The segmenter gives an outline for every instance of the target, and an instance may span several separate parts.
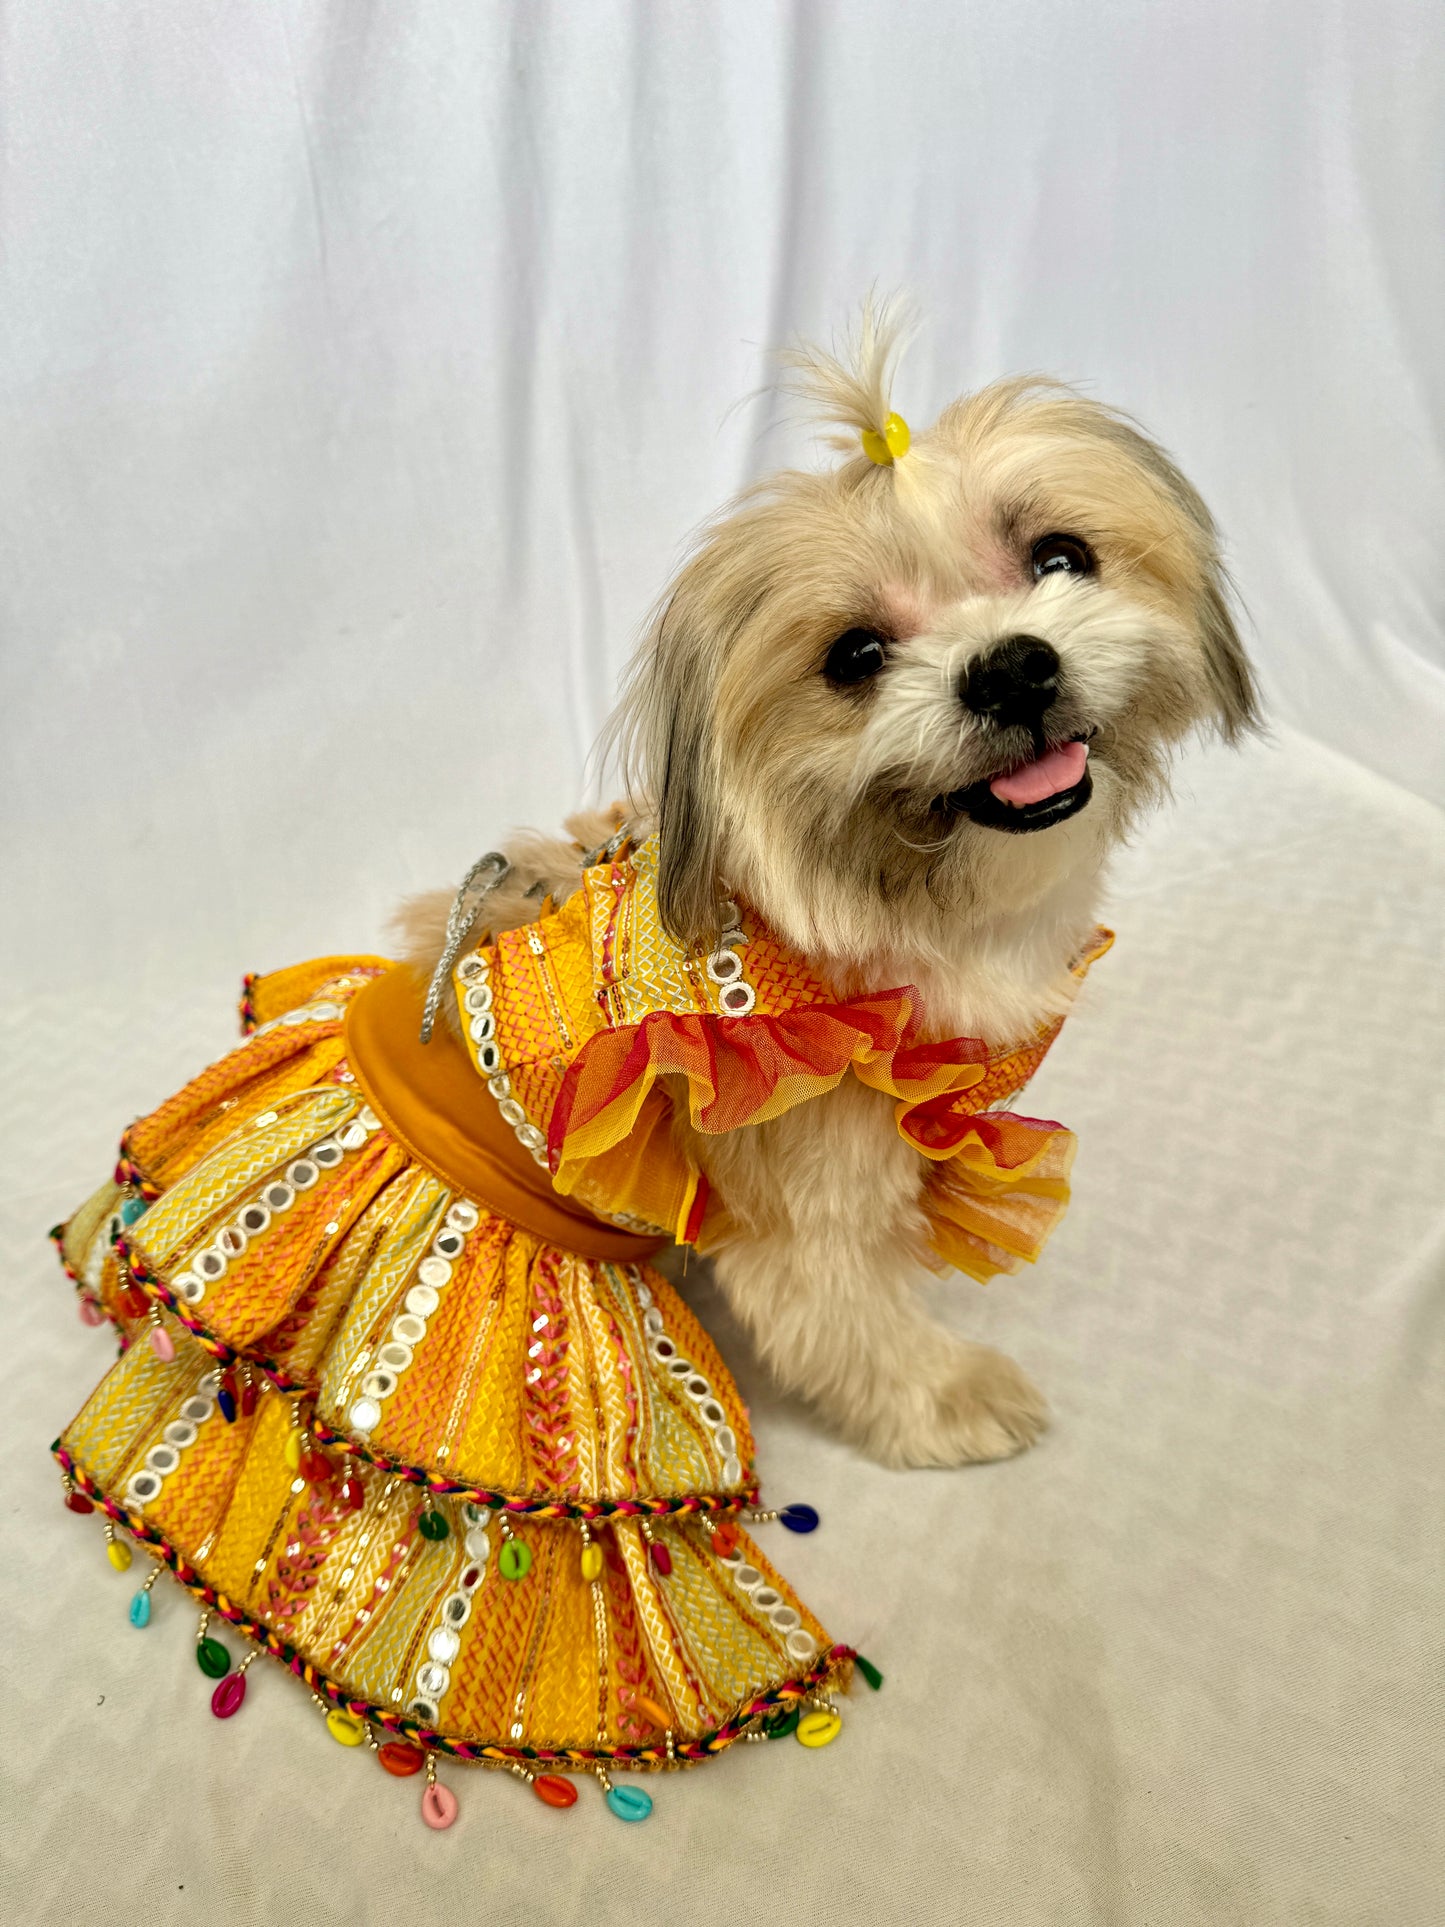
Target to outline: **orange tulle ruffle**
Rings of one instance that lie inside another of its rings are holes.
[[[837,1085],[850,1070],[865,1084],[896,1098],[897,1129],[931,1164],[927,1196],[934,1254],[980,1281],[1034,1260],[1067,1206],[1074,1135],[1058,1123],[985,1108],[1024,1085],[1060,1028],[1053,1025],[1021,1049],[995,1056],[976,1039],[916,1040],[910,1027],[917,994],[907,987],[852,1002],[813,1006],[788,1013],[734,1017],[656,1012],[634,1025],[599,1032],[584,1046],[565,1076],[550,1122],[549,1151],[558,1190],[569,1190],[594,1160],[628,1138],[660,1077],[677,1076],[685,1081],[690,1119],[695,1129],[711,1135],[766,1121]]]

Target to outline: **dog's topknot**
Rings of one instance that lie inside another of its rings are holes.
[[[917,322],[911,308],[900,296],[879,299],[871,294],[864,303],[856,326],[841,344],[828,349],[802,341],[781,352],[786,375],[781,386],[803,402],[807,415],[830,430],[823,438],[829,446],[856,455],[862,436],[885,438],[893,413],[891,387],[898,360]]]

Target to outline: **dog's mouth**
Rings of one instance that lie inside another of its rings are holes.
[[[980,826],[1011,832],[1027,832],[1048,828],[1080,812],[1092,798],[1093,785],[1088,763],[1089,749],[1086,737],[1080,736],[1056,746],[1044,748],[1033,758],[938,799],[938,807],[967,817]]]

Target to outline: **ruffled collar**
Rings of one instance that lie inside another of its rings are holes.
[[[723,904],[724,935],[710,955],[688,952],[665,931],[658,911],[655,837],[588,866],[576,894],[535,922],[504,933],[457,964],[456,983],[474,1062],[527,1153],[546,1166],[554,1186],[621,1224],[669,1227],[678,1240],[708,1244],[726,1217],[670,1128],[670,1102],[658,1082],[680,1079],[693,1129],[712,1136],[767,1121],[836,1087],[847,1074],[894,1099],[899,1134],[929,1162],[927,1203],[937,1255],[981,1278],[1034,1256],[1064,1207],[1074,1138],[1060,1125],[1003,1109],[1035,1072],[1063,1025],[1059,1018],[1005,1050],[968,1037],[932,1038],[923,1030],[920,994],[910,986],[841,999],[745,905]],[[1113,939],[1100,929],[1072,967],[1080,977]]]
[[[685,1078],[691,1122],[700,1133],[715,1134],[766,1121],[836,1086],[846,1073],[896,1099],[898,1131],[930,1161],[951,1158],[968,1136],[972,1119],[1024,1088],[1059,1033],[1063,1018],[1044,1024],[1022,1043],[998,1050],[973,1037],[930,1038],[919,1028],[920,996],[911,985],[839,1000],[804,960],[781,944],[753,912],[728,902],[724,936],[711,956],[691,956],[663,930],[656,906],[656,838],[624,860],[587,873],[595,999],[604,1022],[572,1059],[548,1125],[548,1161],[554,1171],[609,1149],[627,1135],[657,1078],[673,1074]],[[1072,967],[1079,978],[1112,943],[1112,933],[1099,928]]]

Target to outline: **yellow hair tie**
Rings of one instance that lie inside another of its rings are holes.
[[[911,434],[906,421],[896,413],[890,413],[885,421],[882,433],[870,428],[862,431],[861,436],[863,450],[872,462],[881,466],[889,466],[908,452],[911,445]]]

